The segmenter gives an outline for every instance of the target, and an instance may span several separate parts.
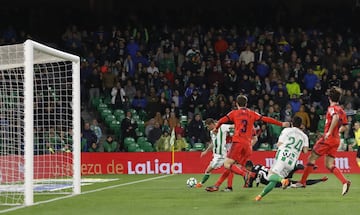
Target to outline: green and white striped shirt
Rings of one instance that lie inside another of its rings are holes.
[[[218,130],[217,134],[215,134],[211,131],[210,133],[213,145],[213,153],[214,155],[218,155],[225,156],[227,153],[226,146],[226,138],[229,131],[230,133],[230,131],[233,126],[234,125],[226,124],[222,124]]]

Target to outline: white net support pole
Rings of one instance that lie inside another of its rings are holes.
[[[33,134],[34,128],[34,120],[33,113],[25,110],[34,110],[33,100],[34,102],[33,77],[34,70],[33,67],[34,58],[33,45],[32,41],[29,40],[25,42],[24,53],[24,111],[24,172],[24,189],[25,187],[24,196],[24,205],[32,205],[34,202],[33,186],[34,172],[34,150],[33,152],[34,142]]]

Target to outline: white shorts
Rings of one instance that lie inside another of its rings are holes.
[[[213,157],[213,158],[210,163],[210,167],[213,167],[211,168],[216,169],[222,167],[224,163],[226,157],[225,156],[217,155],[215,154]]]
[[[272,167],[271,166],[271,171],[282,177],[282,178],[286,178],[288,175],[294,168],[296,164],[296,161],[293,161],[289,162],[290,156],[288,158],[284,158],[281,156],[279,156],[277,160],[276,158],[275,161]],[[281,150],[279,150],[278,153],[281,153]],[[289,164],[290,163],[292,164]]]

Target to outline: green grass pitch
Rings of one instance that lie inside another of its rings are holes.
[[[40,215],[96,215],[100,214],[109,215],[135,215],[139,214],[154,215],[178,215],[245,214],[308,215],[312,214],[323,215],[347,215],[358,214],[360,193],[359,187],[360,179],[360,174],[351,174],[345,176],[352,181],[349,193],[341,197],[342,184],[331,174],[327,174],[329,180],[325,182],[303,188],[294,189],[290,188],[285,190],[276,188],[259,202],[254,202],[254,197],[264,188],[263,184],[256,188],[242,188],[243,180],[240,176],[234,175],[234,192],[207,192],[202,188],[188,188],[185,181],[192,176],[201,181],[202,174],[184,174],[182,175],[114,175],[92,176],[96,178],[118,178],[119,180],[95,184],[81,187],[83,194],[76,196],[59,200],[16,209],[5,213],[11,215],[33,214]],[[210,186],[218,179],[219,175],[213,174],[204,186]],[[309,178],[322,178],[325,174],[312,174]],[[36,196],[35,200],[44,200],[45,196]],[[295,179],[299,178],[300,174],[296,174]],[[221,188],[225,187],[225,182]]]

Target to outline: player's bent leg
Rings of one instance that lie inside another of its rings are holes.
[[[269,184],[266,185],[266,186],[260,194],[255,197],[255,201],[259,201],[266,195],[276,186],[277,182],[273,181],[270,181]]]

